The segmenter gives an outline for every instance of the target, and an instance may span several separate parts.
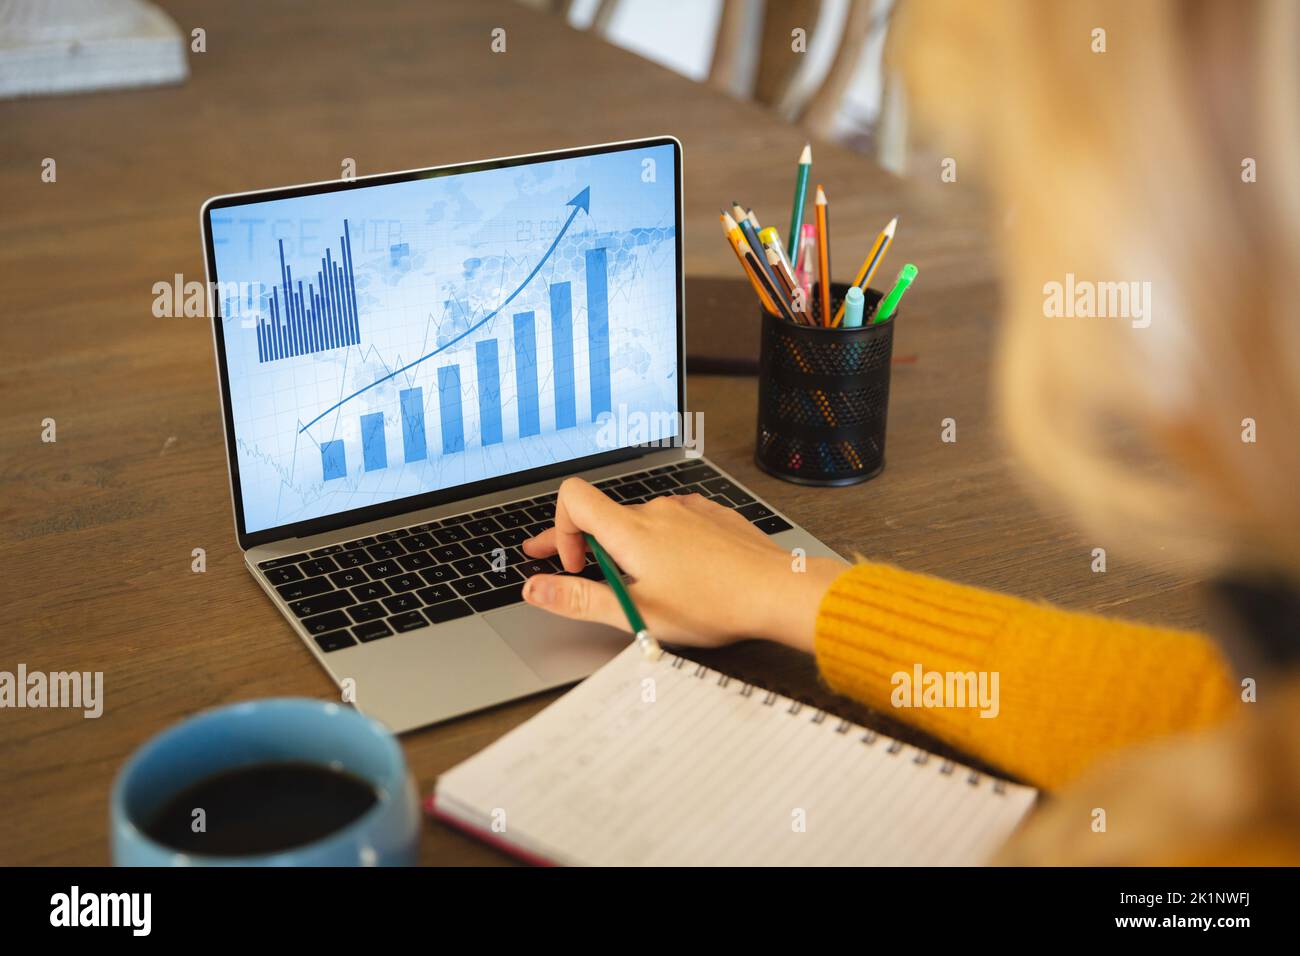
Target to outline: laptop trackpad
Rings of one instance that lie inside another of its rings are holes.
[[[538,677],[549,686],[580,680],[589,675],[627,647],[630,637],[627,633],[605,625],[574,621],[554,616],[528,605],[516,605],[484,614],[483,618]]]

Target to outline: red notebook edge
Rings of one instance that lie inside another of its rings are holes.
[[[524,863],[535,866],[551,867],[559,865],[503,839],[500,835],[483,828],[474,826],[454,816],[439,808],[435,792],[426,797],[423,806],[425,813],[431,817],[514,857]]]

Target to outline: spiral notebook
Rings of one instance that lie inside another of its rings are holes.
[[[1035,801],[1036,790],[996,779],[669,653],[650,663],[632,646],[551,706],[439,778],[429,807],[436,816],[531,862],[570,865],[973,865],[987,862],[1012,833]]]

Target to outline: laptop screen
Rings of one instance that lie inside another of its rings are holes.
[[[296,533],[324,530],[318,519],[347,514],[360,521],[405,509],[377,507],[452,489],[471,494],[546,475],[634,444],[667,443],[679,422],[679,166],[675,142],[660,140],[213,200],[206,208],[218,354],[226,400],[228,438],[241,536],[297,526]],[[465,496],[447,493],[422,504]]]

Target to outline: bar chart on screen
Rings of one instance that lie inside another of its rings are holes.
[[[226,323],[236,450],[248,528],[275,526],[597,455],[629,443],[609,423],[625,409],[673,415],[679,410],[677,371],[679,270],[674,182],[645,177],[643,160],[659,155],[662,168],[671,168],[671,155],[650,150],[423,180],[269,202],[228,219],[216,238],[219,275],[259,282],[264,290],[253,325]],[[654,441],[676,427],[656,418]]]
[[[590,212],[590,188],[584,188],[568,201],[569,216],[531,270],[497,307],[474,317],[446,343],[340,399],[301,427],[301,433],[344,408],[354,400],[436,357],[450,355],[457,361],[439,361],[429,386],[437,400],[441,455],[450,455],[466,450],[466,396],[472,381],[478,433],[470,440],[480,448],[504,442],[507,429],[506,403],[513,407],[512,431],[518,439],[541,434],[543,389],[552,414],[549,420],[555,431],[578,426],[572,282],[558,279],[564,269],[550,268],[547,279],[539,279],[580,213]],[[609,334],[608,247],[594,244],[602,239],[598,234],[588,239],[582,252],[583,285],[586,293],[585,346],[578,351],[586,358],[585,379],[589,388],[585,419],[591,423],[612,410]],[[395,417],[400,421],[401,461],[406,464],[426,460],[430,454],[424,385],[400,389]],[[390,467],[384,411],[368,411],[358,415],[364,471],[374,471]],[[539,380],[537,311],[508,309],[536,280],[545,284],[549,310],[549,377]],[[320,443],[321,473],[325,482],[348,475],[348,453],[343,439],[333,438]],[[502,367],[514,372],[503,383]]]
[[[442,455],[466,450],[465,401],[467,384],[472,380],[478,421],[477,443],[481,448],[505,441],[503,395],[513,407],[515,435],[524,439],[542,432],[542,389],[547,388],[555,430],[577,427],[578,417],[571,282],[550,283],[550,381],[539,381],[536,312],[519,311],[498,326],[510,334],[504,348],[508,349],[513,376],[502,383],[502,341],[494,335],[475,340],[469,369],[453,363],[437,365],[435,388]],[[607,266],[607,248],[599,247],[585,250],[586,322],[586,381],[590,385],[585,420],[598,423],[601,415],[612,411]],[[424,387],[401,388],[396,416],[400,422],[401,462],[408,463],[425,460],[430,455]],[[361,454],[366,472],[389,467],[384,412],[360,413]],[[326,481],[346,477],[348,456],[342,438],[321,442],[322,477]],[[473,326],[476,331],[499,311]]]
[[[263,363],[356,344],[361,342],[348,222],[345,218],[343,234],[339,238],[339,260],[335,262],[332,250],[327,248],[314,281],[309,281],[305,290],[301,277],[295,283],[291,266],[286,265],[283,239],[278,244],[281,284],[272,287],[268,302],[269,316],[261,317],[256,325],[258,360]]]

